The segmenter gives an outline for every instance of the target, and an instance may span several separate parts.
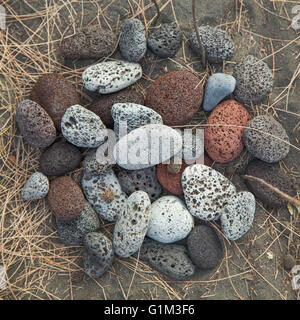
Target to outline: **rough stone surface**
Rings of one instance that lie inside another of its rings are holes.
[[[98,217],[96,213],[89,203],[87,201],[84,208],[78,217],[70,221],[62,221],[57,219],[57,227],[60,238],[64,244],[71,246],[78,246],[82,245],[84,236],[88,233],[96,231],[100,226],[100,222]]]
[[[257,159],[250,161],[247,167],[245,173],[247,174],[261,179],[285,193],[294,196],[295,192],[292,181],[289,176],[284,173],[280,168],[279,164],[269,164]],[[270,208],[278,208],[286,205],[286,201],[276,193],[269,188],[259,182],[248,180],[246,180],[247,187],[255,196]]]
[[[220,63],[225,60],[230,60],[234,53],[234,43],[233,41],[227,32],[219,28],[210,26],[199,26],[199,32],[202,43],[206,52],[206,57],[209,62],[214,63]],[[189,38],[191,46],[197,53],[199,49],[199,44],[197,40],[196,34],[194,31]]]
[[[95,58],[97,59],[108,56],[112,53],[116,46],[117,39],[113,32],[108,29],[100,28],[97,26],[90,26],[79,29],[74,36],[63,39],[60,46],[60,51],[63,56],[68,59],[88,59]]]
[[[272,116],[265,115],[261,115],[254,118],[248,123],[247,127],[244,131],[243,136],[243,140],[245,145],[247,149],[252,155],[261,160],[270,163],[278,162],[286,157],[290,149],[289,138],[285,130],[279,122],[275,120]]]
[[[120,30],[120,34],[119,47],[121,54],[125,60],[133,62],[137,62],[141,60],[144,56],[147,50],[147,46],[145,28],[142,22],[136,18],[132,18],[126,20],[122,25]]]
[[[187,254],[187,251],[185,247],[181,245],[171,244],[161,244],[151,240],[146,239],[143,244],[140,251],[140,258],[150,265],[153,268],[166,275],[170,278],[177,280],[185,280],[189,278],[193,275],[195,271],[195,267],[190,259]]]
[[[87,153],[82,163],[82,167],[85,172],[90,174],[93,175],[98,175],[103,173],[109,170],[114,166],[110,163],[109,158],[105,158],[101,157],[101,153],[97,155],[97,148],[93,149],[90,149]]]
[[[57,176],[62,175],[71,171],[79,167],[81,159],[81,154],[79,150],[74,146],[64,141],[60,141],[55,143],[46,150],[45,150],[40,159],[40,169],[43,174],[50,176]]]
[[[93,102],[89,109],[100,117],[104,124],[109,128],[113,128],[113,119],[111,115],[111,109],[114,104],[119,103],[133,103],[137,104],[144,105],[144,98],[142,94],[131,88],[127,88],[125,89],[114,93],[98,96]]]
[[[203,105],[203,109],[206,111],[212,111],[221,101],[235,90],[236,83],[236,79],[232,76],[227,74],[221,73],[216,73],[209,77],[206,85],[205,90]]]
[[[220,218],[221,224],[222,229],[225,236],[230,240],[236,240],[240,238],[247,233],[250,229],[252,225],[254,218],[256,204],[255,202],[255,198],[252,193],[248,192],[239,192],[231,197],[228,201],[224,207]]]
[[[151,201],[155,201],[160,195],[162,191],[161,185],[159,183],[156,176],[156,171],[155,167],[150,167],[150,168],[138,170],[133,170],[133,171],[121,169],[118,174],[118,179],[122,188],[125,193],[129,195],[134,192],[140,190],[145,191],[148,195]]]
[[[147,194],[143,191],[137,191],[132,194],[128,199],[127,203],[127,207],[120,216],[115,225],[114,229],[113,242],[115,253],[121,257],[126,258],[138,251],[142,244],[145,236],[147,232],[149,220],[149,215],[151,203],[149,198]]]
[[[182,32],[175,22],[171,23],[167,23],[163,24],[160,28],[155,31],[148,37],[147,44],[151,51],[160,57],[164,58],[173,57],[175,56],[181,45],[182,39]]]
[[[67,109],[62,119],[61,126],[61,130],[64,137],[71,143],[79,147],[95,148],[99,146],[104,143],[107,138],[106,128],[99,117],[91,111],[79,105],[74,105]]]
[[[214,229],[207,225],[203,224],[195,227],[190,234],[187,242],[188,252],[191,259],[196,266],[201,269],[212,269],[217,267],[220,263],[224,255],[223,248],[221,241],[218,235]]]
[[[200,164],[196,164],[186,168],[182,176],[182,185],[187,206],[191,214],[200,219],[205,220],[217,220],[220,216],[222,212],[222,209],[227,202],[229,197],[236,193],[236,187],[225,177],[220,173],[210,167]]]
[[[39,172],[34,172],[36,173],[32,174],[25,184],[21,192],[21,195],[23,199],[29,201],[34,200],[38,200],[44,198],[48,194],[49,188],[49,183],[48,179],[43,173]]]
[[[233,75],[236,79],[236,88],[234,92],[235,98],[239,101],[246,104],[256,104],[263,100],[266,96],[267,97],[273,85],[273,77],[272,72],[266,63],[252,55],[248,55],[239,63],[235,66]]]
[[[173,71],[157,78],[148,91],[145,103],[146,106],[154,110],[162,116],[164,124],[171,126],[186,124],[193,117],[200,107],[203,99],[203,88],[200,82],[200,80],[191,73],[187,71]]]
[[[93,207],[99,216],[106,220],[111,222],[116,221],[125,209],[127,198],[125,194],[121,189],[121,187],[117,178],[112,170],[110,170],[100,175],[94,176],[90,174],[84,173],[82,180],[82,188],[86,198]]]
[[[65,78],[61,75],[57,74],[45,74],[40,77],[33,88],[31,95],[31,99],[41,105],[51,117],[55,125],[57,130],[60,131],[61,127],[61,120],[63,115],[68,108],[73,105],[81,104],[80,99],[75,87]]]
[[[184,239],[191,231],[194,226],[194,219],[187,209],[183,201],[175,196],[164,196],[155,201],[151,206],[151,210],[148,229],[147,236],[159,242],[164,243],[172,243]]]
[[[140,65],[136,63],[121,61],[107,61],[88,67],[82,74],[82,80],[84,85],[87,90],[92,91],[96,91],[99,93],[104,94],[113,93],[121,90],[131,85],[137,81],[142,77],[142,69]]]
[[[48,200],[50,209],[57,219],[67,221],[77,218],[83,210],[85,205],[85,201],[84,196],[80,188],[71,178],[67,176],[55,178],[50,184],[50,189],[48,195]]]
[[[18,106],[16,113],[16,121],[21,134],[26,142],[31,145],[35,147],[47,147],[53,143],[56,137],[56,130],[53,121],[44,109],[40,105],[33,101],[29,100],[23,100]]]
[[[247,110],[241,104],[234,100],[226,100],[217,106],[210,115],[207,121],[207,126],[205,127],[204,138],[205,148],[210,158],[217,162],[226,163],[231,161],[239,156],[244,147],[242,139],[244,128],[250,120],[250,116]]]
[[[144,106],[136,104],[130,103],[118,103],[114,104],[111,110],[112,117],[114,120],[114,131],[118,141],[118,139],[127,134],[133,130],[148,124],[163,124],[161,116],[153,110]]]

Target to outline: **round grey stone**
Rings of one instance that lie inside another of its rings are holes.
[[[24,200],[32,201],[33,200],[38,200],[44,198],[48,194],[49,188],[49,181],[47,177],[42,173],[40,172],[36,172],[28,179],[21,192],[21,195]]]
[[[83,170],[88,173],[92,175],[99,175],[109,170],[114,166],[110,163],[109,158],[104,158],[97,156],[97,148],[93,149],[90,149],[87,153],[82,164]]]

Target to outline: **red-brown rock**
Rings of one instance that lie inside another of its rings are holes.
[[[171,72],[159,77],[153,84],[148,91],[148,94],[145,103],[147,107],[151,108],[161,115],[165,125],[181,125],[185,124],[191,120],[201,105],[203,97],[203,88],[198,78],[191,73],[186,71],[174,71],[176,72]]]
[[[212,160],[223,163],[229,162],[238,157],[243,149],[242,135],[245,127],[250,120],[250,115],[243,105],[234,100],[226,100],[217,106],[209,116],[205,130],[204,137],[205,149]]]
[[[67,176],[63,176],[55,179],[50,183],[50,189],[48,195],[48,200],[50,208],[52,212],[59,220],[68,221],[72,220],[79,216],[83,209],[85,205],[85,199],[83,194],[80,188],[71,178]]]

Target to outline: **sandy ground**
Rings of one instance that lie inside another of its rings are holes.
[[[269,211],[258,202],[253,228],[239,241],[231,242],[224,240],[226,255],[220,266],[210,272],[197,271],[190,281],[172,281],[160,275],[134,258],[127,260],[116,259],[110,271],[97,281],[82,275],[81,271],[75,272],[80,281],[74,279],[74,273],[66,272],[62,269],[49,272],[48,278],[44,277],[38,290],[25,290],[21,294],[12,287],[8,298],[38,299],[209,299],[299,299],[299,291],[293,291],[291,287],[291,274],[283,268],[283,259],[289,252],[300,265],[300,225],[299,216],[295,211],[292,216],[287,208]],[[192,28],[191,1],[172,0],[163,0],[158,2],[163,12],[156,25],[176,19],[185,34],[183,46],[175,59],[161,60],[148,51],[142,62],[144,77],[137,86],[144,94],[153,79],[167,71],[182,69],[193,70],[204,82],[209,74],[218,71],[232,72],[233,65],[248,53],[253,54],[267,62],[274,72],[274,88],[269,98],[260,105],[247,108],[253,116],[267,112],[275,116],[287,130],[292,145],[300,148],[299,103],[300,94],[299,65],[300,60],[299,51],[300,41],[299,34],[291,28],[292,8],[297,1],[220,0],[208,1],[197,1],[197,14],[199,25],[206,24],[220,26],[228,31],[234,39],[236,50],[233,60],[220,65],[209,65],[207,70],[203,70],[196,55],[191,51],[186,39]],[[61,39],[59,30],[64,31],[68,25],[75,26],[100,23],[104,26],[111,26],[115,32],[123,20],[140,12],[142,8],[135,4],[145,4],[146,14],[137,16],[148,23],[156,13],[154,7],[148,8],[150,1],[48,1],[48,9],[65,4],[59,11],[58,28],[52,28],[51,39]],[[232,163],[214,166],[235,183],[239,191],[247,189],[240,175],[251,158],[244,150],[241,156]],[[37,29],[45,17],[23,20],[22,24],[14,19],[9,20],[9,28],[14,31],[12,35],[22,43],[30,36],[26,25],[33,30]],[[289,155],[280,165],[291,176],[299,193],[300,172],[299,149],[292,147]],[[34,9],[38,11],[45,10],[45,1],[28,0],[26,1],[6,1],[16,14],[26,16],[35,15]],[[57,51],[58,42],[47,43],[47,35],[40,33],[40,43],[46,42],[39,49],[47,55],[50,51],[54,69],[59,71],[61,59]],[[51,60],[47,67],[29,71],[32,77],[22,81],[23,86],[17,94],[18,99],[27,96],[39,72],[51,70]],[[79,84],[81,70],[77,69],[92,62],[90,61],[78,62],[75,67],[70,61],[66,61],[68,71]],[[49,227],[55,243],[61,247],[50,215],[45,222]],[[207,115],[201,110],[192,123],[204,122]],[[47,204],[39,204],[38,210],[47,211]],[[18,61],[24,61],[24,68],[29,57],[20,56]],[[86,92],[81,92],[86,102],[90,100]],[[15,278],[21,272],[14,264]],[[26,169],[33,172],[37,164],[35,160],[32,168]],[[38,153],[33,152],[31,156],[38,158]],[[112,57],[119,58],[118,52]],[[14,106],[9,111],[14,114]],[[105,230],[112,230],[109,225]],[[149,32],[155,27],[151,25]],[[18,168],[22,173],[22,165]],[[79,91],[83,88],[78,84]]]

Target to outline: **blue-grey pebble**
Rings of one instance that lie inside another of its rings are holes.
[[[49,188],[49,182],[48,178],[44,174],[40,172],[36,172],[28,179],[21,192],[21,195],[23,199],[29,201],[38,200],[44,198],[48,194]]]
[[[221,101],[235,90],[236,83],[236,79],[232,76],[227,74],[221,73],[216,73],[209,77],[206,85],[205,90],[203,105],[203,109],[206,111],[212,111]]]

